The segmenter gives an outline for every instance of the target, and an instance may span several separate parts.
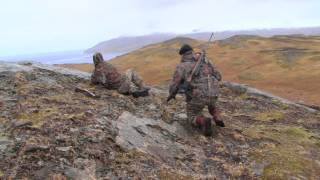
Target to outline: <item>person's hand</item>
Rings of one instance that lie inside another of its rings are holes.
[[[225,127],[225,125],[223,121],[215,121],[216,125],[220,127]]]
[[[175,99],[175,96],[171,95],[169,97],[168,95],[166,102],[168,102],[172,99]]]
[[[197,62],[201,56],[201,53],[200,52],[196,52],[195,54],[194,52],[194,58]]]

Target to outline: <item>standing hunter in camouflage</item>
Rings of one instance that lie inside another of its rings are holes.
[[[134,97],[138,97],[147,96],[150,88],[146,87],[143,82],[141,78],[134,70],[130,69],[126,71],[125,75],[120,74],[118,70],[112,65],[109,63],[105,62],[101,53],[95,53],[93,56],[93,61],[95,68],[92,74],[91,79],[92,84],[100,84],[104,86],[108,89],[110,89],[117,90],[119,93],[127,95],[133,95]]]
[[[224,127],[225,126],[222,120],[219,119],[218,114],[218,110],[216,106],[216,102],[218,97],[219,91],[219,86],[218,81],[221,81],[221,75],[209,61],[201,65],[200,68],[199,75],[193,76],[189,86],[185,91],[187,106],[186,108],[188,120],[191,124],[201,129],[205,135],[212,135],[212,129],[211,124],[212,118],[207,118],[202,115],[202,111],[205,106],[208,106],[208,110],[216,124],[218,126]],[[187,82],[188,77],[192,74],[193,69],[196,65],[198,59],[199,60],[200,55],[194,53],[192,47],[189,45],[185,44],[180,49],[179,53],[182,57],[181,62],[176,68],[169,90],[170,95],[175,95],[179,90],[183,84]]]

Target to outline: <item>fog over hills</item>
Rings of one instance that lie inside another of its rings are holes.
[[[108,40],[101,42],[85,51],[87,53],[93,53],[98,51],[105,54],[112,53],[126,53],[140,48],[147,45],[162,42],[178,36],[182,36],[200,40],[207,40],[211,32],[194,32],[196,33],[180,34],[168,33],[150,34],[152,35],[134,36],[120,37]],[[215,32],[215,39],[218,40],[226,39],[235,35],[255,35],[265,37],[270,37],[276,35],[292,35],[296,34],[307,35],[320,35],[320,27],[308,27],[304,28],[285,28],[265,29],[249,30],[229,31],[225,31]]]

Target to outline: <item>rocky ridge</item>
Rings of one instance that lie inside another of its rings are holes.
[[[224,128],[214,127],[214,137],[205,137],[186,123],[185,105],[183,97],[178,96],[176,101],[167,104],[163,103],[167,95],[167,91],[165,87],[152,88],[151,96],[136,99],[99,86],[91,86],[89,80],[90,74],[41,64],[24,62],[19,64],[0,62],[0,178],[27,179],[185,179],[315,179],[320,176],[320,115],[319,111],[289,102],[242,85],[226,83],[221,85],[221,96],[218,103],[222,110],[221,116],[228,127]],[[77,87],[94,93],[98,97],[90,97],[83,93],[74,91]]]

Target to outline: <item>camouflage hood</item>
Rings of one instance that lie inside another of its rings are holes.
[[[96,65],[91,77],[91,82],[94,84],[99,84],[103,85],[109,89],[118,89],[121,85],[122,82],[124,78],[123,77],[114,66],[109,63],[105,62],[101,62]]]

